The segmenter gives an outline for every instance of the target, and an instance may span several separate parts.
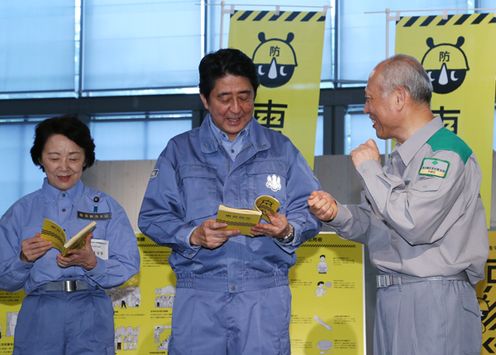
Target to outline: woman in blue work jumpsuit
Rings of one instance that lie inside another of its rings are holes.
[[[23,288],[26,294],[17,321],[14,340],[14,355],[25,355],[114,354],[114,329],[112,304],[104,289],[119,286],[139,271],[139,256],[135,235],[123,208],[112,197],[84,185],[80,180],[83,170],[92,165],[95,159],[94,144],[87,126],[74,116],[62,116],[45,120],[37,125],[31,155],[34,164],[40,166],[46,176],[41,189],[23,197],[11,206],[0,220],[0,289],[15,291]],[[87,237],[85,247],[69,252],[65,257],[40,235],[44,218],[50,219],[61,226],[69,238],[92,220],[96,221],[96,229]]]

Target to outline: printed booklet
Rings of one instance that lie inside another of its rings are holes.
[[[49,219],[45,218],[42,226],[41,237],[46,240],[52,242],[53,247],[57,249],[65,256],[69,250],[76,249],[84,248],[86,236],[94,230],[96,226],[96,222],[92,221],[84,227],[77,233],[73,237],[68,240],[65,232],[63,228],[55,222]]]
[[[218,222],[226,223],[229,225],[224,229],[233,230],[240,230],[240,234],[250,236],[254,236],[251,232],[251,228],[260,222],[261,217],[268,222],[270,222],[268,215],[270,213],[276,213],[281,203],[274,197],[267,195],[261,195],[255,200],[254,209],[245,209],[228,207],[222,204],[219,207],[216,220]]]

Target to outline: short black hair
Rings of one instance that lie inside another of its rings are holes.
[[[33,145],[31,148],[30,152],[33,163],[38,166],[44,171],[41,161],[42,152],[47,141],[52,135],[59,134],[63,135],[72,141],[84,150],[85,154],[85,163],[83,167],[83,170],[93,165],[95,158],[95,145],[90,133],[88,126],[81,121],[76,115],[63,115],[49,118],[37,124],[35,131],[35,135]]]
[[[246,54],[237,49],[232,48],[222,49],[204,56],[199,65],[199,92],[208,100],[209,96],[215,85],[216,80],[230,74],[230,75],[246,77],[250,82],[253,88],[255,96],[259,85],[259,81],[254,63]]]

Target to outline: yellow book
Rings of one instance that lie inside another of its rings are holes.
[[[216,221],[226,223],[229,225],[225,228],[231,230],[240,230],[240,234],[250,236],[254,236],[251,232],[251,228],[260,222],[261,217],[270,223],[270,220],[267,213],[272,212],[276,213],[281,203],[274,197],[267,195],[261,195],[255,200],[254,209],[248,209],[234,208],[223,205],[219,205]]]
[[[233,230],[240,230],[240,234],[251,236],[254,236],[251,232],[252,227],[259,223],[262,213],[261,211],[250,209],[246,209],[232,208],[221,204],[219,207],[216,220],[218,222],[226,223],[229,225],[224,229]]]
[[[59,250],[64,257],[69,250],[83,248],[85,244],[85,240],[86,236],[94,230],[96,226],[96,222],[92,221],[84,227],[71,238],[67,241],[67,237],[63,228],[55,222],[49,219],[45,218],[42,226],[41,237],[46,240],[52,242],[53,247]]]
[[[268,217],[268,213],[276,213],[278,210],[280,206],[280,202],[274,197],[269,195],[260,195],[255,201],[255,209],[256,209],[262,212],[262,218],[268,222],[270,223],[270,218]]]

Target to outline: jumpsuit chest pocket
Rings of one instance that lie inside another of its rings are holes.
[[[220,200],[219,189],[217,188],[218,182],[216,171],[212,168],[208,166],[200,164],[187,164],[180,166],[179,171],[180,190],[185,204],[186,220],[190,221],[216,215]]]
[[[414,181],[413,185],[411,182],[410,187],[410,189],[413,190],[421,192],[428,192],[435,193],[440,190],[445,180],[443,178],[435,177],[429,177],[419,176],[421,177],[417,177],[416,181]]]
[[[285,202],[287,198],[287,168],[285,162],[278,160],[260,160],[255,162],[248,166],[246,171],[247,177],[249,200],[254,201],[258,196],[263,194],[272,196],[278,199],[281,204],[281,210],[285,209]]]

